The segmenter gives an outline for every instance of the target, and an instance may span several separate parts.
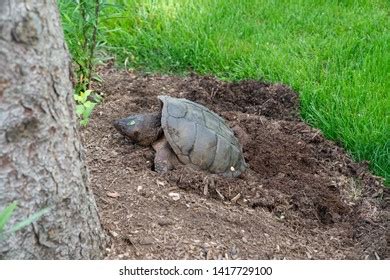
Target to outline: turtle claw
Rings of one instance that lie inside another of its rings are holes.
[[[171,165],[167,160],[158,160],[156,156],[154,163],[154,171],[162,174],[167,172],[173,169],[172,163]]]

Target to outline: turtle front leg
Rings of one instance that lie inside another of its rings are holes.
[[[171,148],[165,137],[161,138],[152,144],[153,147],[156,152],[154,162],[154,170],[159,173],[164,173],[170,170],[174,169],[174,168],[179,162],[175,154]]]

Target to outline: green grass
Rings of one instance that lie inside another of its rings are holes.
[[[186,74],[189,70],[202,74],[212,74],[224,80],[258,79],[287,84],[300,93],[302,117],[312,125],[321,129],[325,135],[341,144],[358,160],[369,160],[374,171],[390,181],[390,2],[386,0],[348,1],[291,1],[181,0],[139,0],[135,1],[106,1],[116,5],[104,7],[100,28],[106,31],[100,38],[105,50],[115,55],[118,63],[144,71]],[[73,54],[77,46],[72,45],[72,34],[66,36]],[[71,9],[63,5],[63,13],[70,13]]]

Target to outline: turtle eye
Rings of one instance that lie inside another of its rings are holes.
[[[127,124],[127,126],[131,126],[135,125],[136,121],[134,120],[130,120]]]

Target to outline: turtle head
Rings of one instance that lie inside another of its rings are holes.
[[[130,116],[126,118],[115,120],[113,124],[114,126],[120,133],[136,143],[139,136],[142,131],[142,119],[141,119],[136,115],[134,116]]]
[[[141,115],[132,115],[122,119],[116,120],[113,123],[114,127],[123,135],[127,138],[134,143],[145,146],[151,145],[159,136],[161,132],[161,115],[157,114],[143,114]]]

